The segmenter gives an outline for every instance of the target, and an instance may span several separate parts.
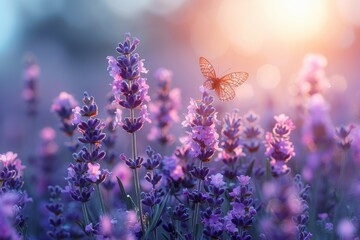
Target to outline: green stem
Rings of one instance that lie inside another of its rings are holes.
[[[90,223],[87,211],[86,203],[83,202],[81,205],[82,206],[82,210],[85,223],[85,225],[88,225]]]
[[[197,232],[198,228],[197,226],[199,211],[199,203],[197,203],[196,202],[195,207],[193,214],[193,228],[194,240],[198,239],[197,238]],[[197,189],[199,193],[201,189],[201,179],[198,180],[198,184]],[[204,162],[200,161],[200,168],[202,168],[203,163]]]
[[[140,220],[142,232],[145,233],[145,229],[143,219],[143,212],[142,208],[141,199],[140,195],[141,191],[139,179],[138,169],[136,167],[134,170],[135,194],[136,194],[136,202],[138,207]],[[136,138],[136,133],[134,132],[135,133],[131,133],[132,153],[132,157],[135,162],[137,157]],[[134,122],[135,115],[134,114],[134,109],[130,109],[130,117],[132,122]]]
[[[343,155],[343,157],[340,168],[340,173],[339,178],[337,184],[336,192],[338,197],[338,202],[335,208],[334,215],[333,223],[334,225],[337,224],[337,220],[338,220],[341,209],[341,204],[342,206],[344,192],[342,187],[340,186],[346,186],[346,184],[344,184],[344,179],[346,166],[347,158],[348,151],[344,150]]]
[[[88,211],[87,208],[86,203],[82,202],[82,208],[85,224],[86,227],[90,222],[88,215]],[[93,239],[93,235],[91,232],[90,234],[90,238],[91,240]]]
[[[102,214],[100,215],[104,215],[106,211],[105,208],[104,202],[101,190],[99,184],[96,184],[96,191],[98,195],[98,197],[100,201],[101,208]]]

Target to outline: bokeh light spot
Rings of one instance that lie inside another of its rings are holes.
[[[347,81],[346,81],[345,77],[344,77],[340,75],[334,75],[329,78],[330,87],[334,90],[338,92],[345,92],[348,87]]]
[[[260,86],[265,89],[272,89],[274,88],[280,83],[281,79],[281,75],[280,70],[276,67],[272,65],[268,64],[262,66],[257,70],[256,79],[257,81]]]
[[[247,83],[244,83],[244,84],[237,88],[236,89],[236,99],[239,100],[248,100],[254,97],[254,90],[251,84]]]

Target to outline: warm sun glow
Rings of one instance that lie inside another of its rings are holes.
[[[307,39],[313,37],[317,34],[319,34],[327,19],[327,6],[325,0],[280,0],[268,1],[264,0],[262,5],[267,13],[269,24],[273,33],[290,40],[303,39]]]
[[[239,51],[245,54],[253,54],[261,51],[264,47],[264,42],[269,42],[277,41],[289,43],[294,42],[302,42],[319,36],[327,20],[328,11],[326,0],[275,0],[271,1],[267,0],[240,1],[236,0],[226,0],[221,3],[218,12],[217,21],[219,26],[236,51]]]

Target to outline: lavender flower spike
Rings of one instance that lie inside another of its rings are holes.
[[[147,79],[141,76],[142,73],[147,73],[147,71],[144,67],[143,60],[135,50],[140,42],[137,38],[131,39],[130,33],[126,33],[124,42],[118,44],[116,49],[119,54],[117,58],[111,56],[107,57],[108,61],[108,70],[111,77],[113,77],[112,90],[114,97],[114,101],[118,106],[118,108],[127,109],[129,110],[129,117],[123,117],[124,111],[116,110],[116,122],[127,132],[131,134],[132,154],[132,160],[126,163],[133,169],[134,175],[136,201],[138,206],[142,231],[145,231],[143,219],[142,206],[140,195],[140,187],[138,169],[136,168],[141,167],[141,160],[137,157],[136,132],[140,130],[145,122],[150,122],[149,115],[146,104],[151,100],[148,94],[149,87],[146,82]]]
[[[188,113],[185,117],[185,121],[181,124],[185,127],[190,127],[192,132],[188,132],[188,137],[187,142],[190,144],[192,157],[196,158],[203,162],[208,162],[214,154],[217,149],[218,151],[218,140],[219,136],[216,131],[215,124],[218,122],[217,117],[217,113],[215,109],[212,105],[214,99],[208,93],[202,86],[200,89],[203,95],[201,101],[197,101],[193,99],[190,100],[190,104],[188,107]]]
[[[172,76],[172,72],[163,68],[161,68],[156,71],[154,75],[158,82],[158,87],[157,94],[154,101],[149,104],[149,109],[155,121],[156,125],[153,125],[148,136],[148,140],[156,141],[163,145],[169,145],[173,143],[176,138],[168,132],[173,123],[179,121],[178,112],[180,105],[181,100],[180,91],[178,88],[171,89]]]
[[[270,158],[269,159],[273,176],[277,177],[288,173],[290,170],[286,164],[295,154],[293,143],[289,141],[289,136],[292,130],[295,129],[295,126],[289,118],[286,115],[282,114],[275,117],[276,123],[271,134],[269,131],[266,135],[265,145],[266,147],[266,151],[265,155]]]

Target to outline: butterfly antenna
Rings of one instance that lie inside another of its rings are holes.
[[[230,71],[231,67],[230,67],[225,71],[220,74],[220,75],[224,75]]]

